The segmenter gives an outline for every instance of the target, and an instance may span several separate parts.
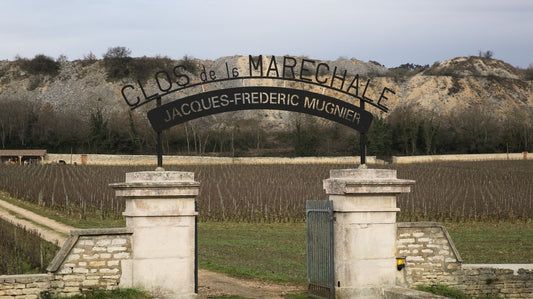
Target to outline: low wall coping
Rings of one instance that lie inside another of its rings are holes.
[[[49,281],[52,275],[48,274],[18,274],[16,275],[0,275],[0,283],[21,283],[38,282],[42,282]]]
[[[71,230],[70,235],[52,261],[46,270],[49,272],[53,272],[57,271],[64,261],[81,236],[89,236],[108,235],[112,235],[133,234],[133,229],[124,227],[120,228],[108,228],[86,229],[77,229]]]
[[[384,298],[389,299],[423,299],[444,299],[448,297],[446,297],[425,292],[396,286],[391,287],[383,288],[383,292]]]
[[[512,270],[514,275],[518,275],[521,269],[528,271],[533,271],[533,264],[463,264],[461,268],[469,270],[480,269],[497,269]]]
[[[397,228],[423,228],[434,227],[439,228],[443,231],[444,235],[448,242],[454,255],[459,263],[462,263],[462,259],[451,238],[443,223],[435,222],[398,222],[397,224]]]

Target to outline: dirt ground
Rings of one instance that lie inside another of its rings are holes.
[[[305,287],[301,286],[285,284],[249,279],[239,279],[222,274],[200,269],[198,273],[199,287],[198,298],[209,298],[225,296],[238,296],[248,298],[283,298],[284,295],[291,294],[301,294],[306,292]],[[47,241],[61,245],[65,242],[70,232],[74,227],[68,226],[51,219],[44,217],[4,201],[0,200],[0,217],[16,224],[24,225],[28,229],[36,230]]]

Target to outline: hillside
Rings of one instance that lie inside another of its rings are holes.
[[[410,105],[435,112],[439,115],[445,116],[477,104],[482,104],[485,109],[499,113],[510,107],[522,109],[533,106],[533,82],[525,79],[524,71],[498,60],[475,57],[459,57],[435,64],[419,73],[399,75],[376,63],[342,59],[326,62],[332,67],[337,66],[341,69],[346,69],[348,74],[358,74],[363,78],[367,77],[372,78],[377,86],[388,86],[398,94],[390,99],[389,105],[392,112],[397,106]],[[126,110],[120,91],[123,86],[134,81],[131,77],[118,80],[109,80],[103,61],[99,60],[90,63],[80,60],[61,62],[58,74],[54,76],[39,74],[32,74],[24,70],[14,61],[0,61],[0,100],[24,100],[41,107],[49,102],[56,111],[75,112],[82,117],[87,117],[96,105],[105,106],[106,113],[113,113]],[[213,69],[223,74],[224,63],[237,66],[244,70],[247,66],[248,57],[243,56],[221,57],[215,61],[193,60],[199,65],[203,65],[208,69]],[[155,89],[155,82],[151,77],[147,89]],[[172,61],[171,64],[177,65],[180,61]],[[275,121],[284,122],[283,118]]]
[[[143,124],[141,130],[147,131],[146,112],[155,105],[149,104],[132,111],[132,117],[128,116],[129,107],[122,98],[121,89],[125,84],[136,84],[135,77],[139,78],[148,94],[158,88],[153,76],[157,70],[170,69],[179,64],[191,65],[191,77],[198,77],[203,68],[224,74],[227,64],[245,70],[249,61],[247,56],[222,57],[215,61],[192,59],[173,61],[166,58],[131,58],[127,64],[117,66],[103,60],[89,60],[63,61],[58,64],[58,68],[51,71],[37,67],[31,68],[31,60],[19,61],[0,61],[0,125],[3,129],[2,144],[6,143],[6,131],[20,130],[15,124],[7,125],[8,118],[14,118],[17,110],[31,110],[35,114],[48,112],[54,120],[60,114],[64,117],[77,122],[78,130],[85,130],[97,112],[102,114],[103,119],[109,120],[109,127],[126,127],[132,122]],[[525,113],[524,119],[530,119],[533,108],[533,82],[526,72],[499,60],[477,57],[459,57],[415,70],[407,68],[388,69],[376,62],[364,62],[354,59],[347,60],[325,61],[332,70],[335,66],[351,75],[359,74],[362,85],[367,78],[371,79],[369,94],[371,98],[377,98],[383,87],[388,87],[397,93],[388,100],[389,113],[385,113],[369,108],[376,116],[386,118],[402,111],[424,115],[436,122],[451,123],[451,119],[474,109],[501,119],[507,119],[518,112]],[[258,130],[281,131],[293,130],[295,121],[299,121],[297,114],[284,111],[243,111],[222,114],[195,121],[201,127],[207,126],[217,130],[238,126],[254,127]],[[113,78],[113,73],[126,70],[129,74],[122,78]],[[204,88],[226,87],[225,83],[215,83]],[[61,128],[48,124],[51,130]],[[320,93],[320,87],[310,87]],[[325,126],[329,126],[328,122],[320,120]],[[176,95],[163,101],[176,99]],[[349,101],[342,96],[333,95]],[[331,74],[320,74],[327,77]],[[278,61],[284,57],[277,57]]]

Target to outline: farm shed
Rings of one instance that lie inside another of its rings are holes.
[[[46,150],[0,150],[0,162],[7,164],[22,164],[40,163],[43,161],[46,154]]]

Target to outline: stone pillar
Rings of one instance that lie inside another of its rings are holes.
[[[398,179],[394,169],[353,169],[330,170],[330,179],[324,180],[324,188],[333,204],[335,221],[334,226],[334,246],[336,298],[378,298],[382,296],[381,288],[395,285],[396,275],[396,214],[399,210],[396,206],[396,196],[401,193],[408,193],[414,181]]]
[[[199,191],[199,183],[194,180],[194,172],[160,171],[127,173],[125,182],[111,185],[116,191],[116,195],[126,198],[126,206],[124,214],[126,218],[126,226],[133,229],[132,251],[132,260],[123,264],[122,269],[121,287],[135,287],[149,291],[155,296],[161,298],[195,298],[195,215],[195,199]]]

